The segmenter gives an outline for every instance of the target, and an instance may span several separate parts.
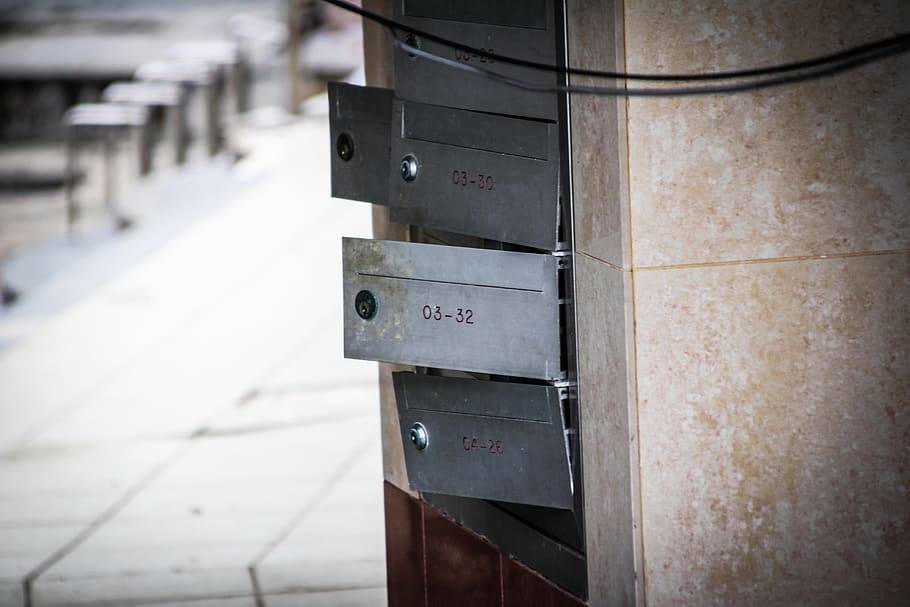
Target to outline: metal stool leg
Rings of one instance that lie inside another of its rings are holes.
[[[66,228],[68,233],[72,232],[73,228],[78,217],[78,209],[75,195],[75,191],[77,175],[77,152],[75,138],[76,136],[73,127],[66,128],[65,143],[65,155],[66,159],[65,178],[65,184],[64,188],[66,209]]]

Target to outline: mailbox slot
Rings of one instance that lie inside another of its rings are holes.
[[[565,374],[561,363],[559,307],[557,276],[561,261],[552,255],[477,249],[424,244],[345,238],[343,242],[344,285],[344,344],[346,357],[448,369],[550,380],[562,379]]]
[[[404,43],[445,59],[484,69],[499,75],[539,85],[552,86],[557,85],[557,74],[551,71],[520,66],[496,60],[495,55],[533,61],[549,65],[556,65],[555,9],[549,0],[523,0],[519,2],[491,2],[487,0],[469,0],[456,3],[446,0],[404,0],[393,3],[396,20],[420,30],[492,53],[492,58],[466,52],[402,32],[395,34]],[[396,47],[394,58],[396,77],[396,95],[404,99],[475,110],[551,120],[556,120],[558,115],[558,94],[547,91],[533,91],[515,87],[407,52],[406,48]]]
[[[327,85],[330,108],[330,130],[332,146],[331,161],[331,175],[332,197],[363,201],[383,205],[388,205],[388,181],[384,174],[388,168],[390,123],[392,112],[392,90],[331,82]]]
[[[421,375],[400,372],[393,375],[409,482],[414,490],[571,510],[573,506],[572,476],[565,436],[564,416],[558,389],[554,387]]]
[[[390,217],[394,222],[407,223],[548,250],[558,249],[559,195],[559,144],[556,124],[396,100],[393,104],[390,168]],[[404,173],[403,162],[414,162],[413,172]]]

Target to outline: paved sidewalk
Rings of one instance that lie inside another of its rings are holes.
[[[325,98],[310,105],[322,110],[288,126],[247,134],[251,154],[235,167],[213,165],[141,185],[132,195],[161,202],[162,218],[150,213],[137,229],[91,250],[59,276],[25,298],[17,311],[0,317],[0,334],[13,344],[0,351],[0,605],[250,605],[385,605],[380,439],[375,364],[342,359],[340,236],[369,236],[370,206],[329,198],[329,145]]]

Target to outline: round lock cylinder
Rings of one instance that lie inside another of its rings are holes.
[[[407,155],[402,160],[400,166],[400,174],[403,180],[407,182],[415,181],[418,173],[418,166],[417,159],[412,155]]]
[[[426,427],[418,422],[413,424],[409,431],[409,438],[416,449],[420,451],[424,450],[428,447],[429,437]]]
[[[354,154],[354,142],[352,137],[348,132],[343,132],[338,137],[336,141],[336,152],[340,159],[346,162],[350,160]]]
[[[372,293],[367,290],[361,290],[356,294],[354,305],[358,316],[365,320],[370,320],[375,317],[378,307],[377,301]]]

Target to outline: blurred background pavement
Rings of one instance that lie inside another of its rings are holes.
[[[115,208],[131,221],[124,231],[100,202],[100,172],[87,161],[77,189],[84,211],[68,231],[62,186],[66,175],[59,121],[72,92],[54,82],[25,86],[11,76],[1,85],[4,108],[25,103],[21,121],[4,119],[0,156],[0,269],[6,300],[0,311],[0,605],[385,605],[385,574],[376,365],[342,359],[340,238],[370,235],[370,206],[330,199],[327,103],[319,79],[352,71],[350,46],[360,43],[343,21],[322,15],[302,28],[300,48],[277,35],[252,55],[252,108],[243,114],[226,112],[224,151],[210,158],[195,145],[185,166],[174,166],[158,150],[151,175],[116,180]],[[109,36],[137,53],[118,55],[128,70],[177,41],[221,36],[239,22],[280,33],[296,9],[285,2],[78,1],[0,2],[0,67],[23,64],[31,49],[60,54],[77,39],[81,56],[110,58]],[[298,98],[290,94],[289,51],[298,58]],[[79,86],[76,102],[93,101],[91,84]],[[334,56],[332,38],[345,41],[346,50]]]

